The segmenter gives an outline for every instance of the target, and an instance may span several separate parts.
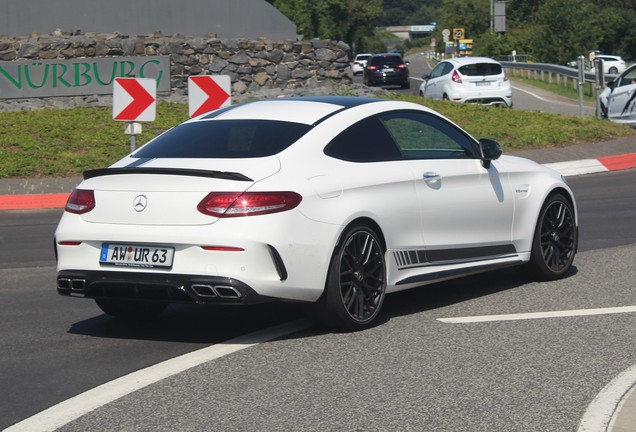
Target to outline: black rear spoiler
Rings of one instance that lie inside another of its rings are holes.
[[[103,168],[84,171],[82,176],[85,180],[96,177],[113,175],[130,174],[155,174],[166,175],[189,176],[201,177],[240,181],[247,181],[252,182],[253,180],[242,174],[234,172],[228,172],[209,170],[174,168],[144,167],[124,167],[120,168]]]

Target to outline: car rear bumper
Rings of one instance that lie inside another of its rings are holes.
[[[59,272],[57,276],[57,291],[61,295],[99,299],[128,300],[174,303],[206,304],[210,303],[241,304],[253,304],[269,302],[276,299],[257,294],[255,290],[243,282],[232,278],[201,275],[167,274],[159,273],[139,273],[104,271],[77,271],[69,270]]]
[[[409,74],[397,74],[393,75],[381,74],[370,74],[366,76],[366,81],[367,85],[402,85],[406,84],[409,80]]]

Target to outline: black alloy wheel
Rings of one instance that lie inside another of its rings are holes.
[[[527,266],[526,273],[536,279],[545,280],[553,280],[564,276],[571,266],[578,246],[578,232],[575,220],[573,206],[562,194],[557,194],[549,198],[542,208],[537,224],[533,241],[531,259]]]
[[[331,261],[324,294],[315,306],[316,316],[321,323],[335,330],[354,331],[370,327],[379,314],[384,300],[386,288],[386,268],[384,256],[384,249],[378,235],[369,227],[362,225],[356,225],[346,231],[334,253]]]

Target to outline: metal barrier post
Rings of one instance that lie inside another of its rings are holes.
[[[596,100],[596,118],[602,118],[603,114],[601,108],[601,102],[599,96],[605,86],[604,67],[603,60],[596,57],[593,61],[595,69],[595,82],[596,90],[595,94]]]
[[[585,78],[584,71],[584,60],[585,60],[584,56],[578,56],[578,82],[579,104],[579,116],[584,117],[584,102],[583,87]]]

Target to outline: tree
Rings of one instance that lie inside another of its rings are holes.
[[[373,34],[374,27],[382,13],[382,0],[274,0],[272,4],[296,24],[298,33],[303,34],[305,38],[319,38],[345,41],[350,44],[355,43],[363,46],[365,37]]]
[[[580,55],[588,53],[597,47],[602,38],[601,31],[598,25],[597,9],[590,0],[545,0],[538,10],[536,17],[539,26],[532,39],[533,50],[541,61],[550,63],[563,64],[575,59]]]
[[[490,0],[444,0],[441,11],[441,15],[438,28],[442,29],[446,28],[450,29],[458,27],[465,29],[465,34],[467,38],[474,38],[478,35],[490,29]]]

